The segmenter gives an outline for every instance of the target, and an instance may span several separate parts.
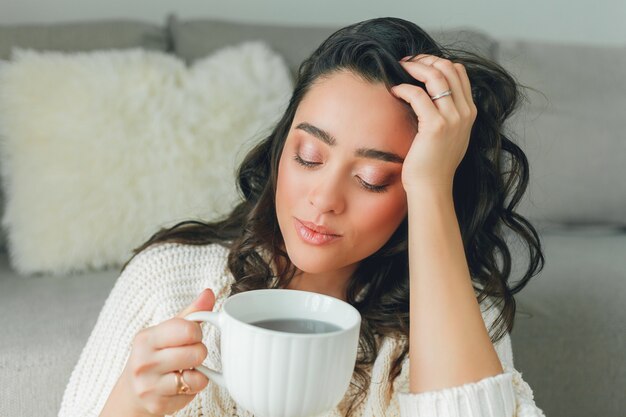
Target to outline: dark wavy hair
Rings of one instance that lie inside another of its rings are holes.
[[[384,83],[388,90],[396,84],[407,83],[425,88],[424,84],[409,75],[398,62],[402,57],[423,54],[439,56],[464,65],[471,83],[473,98],[478,110],[467,151],[456,172],[453,185],[453,198],[471,278],[479,303],[492,296],[501,307],[499,315],[489,330],[493,344],[513,329],[516,306],[514,296],[545,266],[539,235],[528,221],[514,211],[528,185],[529,167],[525,153],[507,137],[503,123],[518,107],[523,96],[518,82],[501,66],[480,54],[441,45],[414,23],[399,18],[387,17],[366,20],[335,31],[299,66],[294,90],[286,110],[269,135],[260,141],[246,156],[237,171],[237,187],[242,199],[228,215],[210,222],[187,220],[168,228],[162,228],[137,249],[121,270],[141,251],[159,242],[175,242],[194,245],[219,244],[229,249],[228,267],[234,278],[230,294],[271,287],[274,275],[270,266],[257,250],[265,249],[276,266],[281,265],[274,288],[285,288],[297,271],[281,246],[284,242],[277,223],[275,199],[279,159],[298,105],[317,79],[341,70],[348,70],[372,83]],[[377,252],[362,260],[349,281],[346,300],[362,314],[362,326],[352,388],[357,389],[346,415],[350,414],[364,399],[370,380],[367,369],[374,363],[383,335],[403,341],[402,351],[393,362],[389,376],[390,384],[399,375],[403,361],[408,352],[409,316],[408,221],[406,217],[389,240]],[[517,283],[510,282],[511,254],[504,235],[506,229],[519,236],[529,251],[528,269]],[[357,301],[358,290],[369,283],[365,297]],[[410,115],[415,115],[409,105],[404,103]]]

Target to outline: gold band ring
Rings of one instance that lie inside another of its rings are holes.
[[[176,391],[177,395],[186,394],[190,391],[190,388],[188,384],[184,381],[184,377],[183,376],[184,370],[178,370],[180,371],[175,371],[174,373],[176,377]]]

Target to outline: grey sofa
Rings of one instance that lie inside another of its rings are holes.
[[[512,338],[515,363],[535,392],[535,400],[548,416],[586,417],[591,416],[626,417],[626,239],[626,139],[622,116],[626,107],[626,48],[609,48],[524,41],[520,39],[495,39],[473,28],[460,28],[432,34],[442,42],[460,41],[459,46],[471,47],[504,65],[524,83],[546,94],[529,93],[528,102],[509,123],[531,163],[530,187],[521,209],[539,230],[547,259],[544,270],[517,296],[518,308]],[[68,378],[108,293],[119,274],[118,268],[60,277],[44,276],[20,276],[13,270],[5,248],[0,255],[0,417],[33,416],[56,416]],[[133,21],[110,21],[48,25],[0,26],[0,59],[10,59],[10,48],[16,46],[69,51],[139,47],[175,54],[190,62],[225,45],[253,38],[263,39],[284,56],[294,73],[298,63],[337,27],[265,26],[213,20],[184,21],[171,15],[162,26]],[[517,247],[512,280],[516,280],[527,255],[523,247]]]

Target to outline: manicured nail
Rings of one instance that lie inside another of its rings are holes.
[[[196,301],[200,299],[205,292],[207,292],[208,289],[204,289],[197,297],[195,300],[196,300]]]

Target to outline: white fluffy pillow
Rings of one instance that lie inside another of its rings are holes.
[[[161,226],[170,226],[182,220],[210,220],[229,211],[239,198],[235,186],[235,168],[252,145],[267,134],[285,109],[293,87],[290,72],[282,58],[261,41],[250,41],[218,51],[188,68],[175,56],[138,49],[69,54],[16,49],[10,62],[0,69],[0,134],[2,179],[7,201],[2,223],[8,234],[8,248],[13,269],[23,274],[42,272],[56,275],[119,265],[127,260],[133,248],[142,243]]]

